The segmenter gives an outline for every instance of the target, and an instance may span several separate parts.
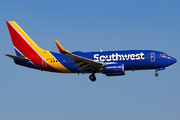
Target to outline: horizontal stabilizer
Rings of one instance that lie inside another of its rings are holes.
[[[23,57],[21,57],[12,55],[6,54],[5,55],[15,60],[26,62],[26,61],[30,61],[31,60]]]

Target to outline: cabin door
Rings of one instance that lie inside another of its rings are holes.
[[[153,52],[150,53],[150,58],[151,62],[155,62],[155,53]]]

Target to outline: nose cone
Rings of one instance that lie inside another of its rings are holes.
[[[176,63],[177,61],[175,58],[171,57],[170,58],[169,56],[168,61],[170,64],[170,65]]]

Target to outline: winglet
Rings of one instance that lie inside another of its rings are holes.
[[[61,53],[68,53],[69,51],[68,50],[64,50],[64,49],[58,41],[59,40],[55,39],[55,42],[58,48]]]

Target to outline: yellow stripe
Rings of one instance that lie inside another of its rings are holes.
[[[62,63],[56,62],[50,62],[52,61],[56,60],[54,61],[58,60],[48,51],[44,50],[41,56],[42,56],[47,63],[57,69],[63,72],[64,73],[73,73],[70,71],[61,64]]]
[[[52,59],[56,60],[56,59],[49,51],[45,50],[42,49],[37,46],[25,32],[17,25],[15,21],[9,21],[16,29],[21,35],[22,36],[23,36],[28,43],[33,47],[44,60],[50,65],[56,69],[57,69],[65,73],[73,73],[70,71],[61,64],[59,62],[51,63],[51,61],[47,59],[53,58]]]

